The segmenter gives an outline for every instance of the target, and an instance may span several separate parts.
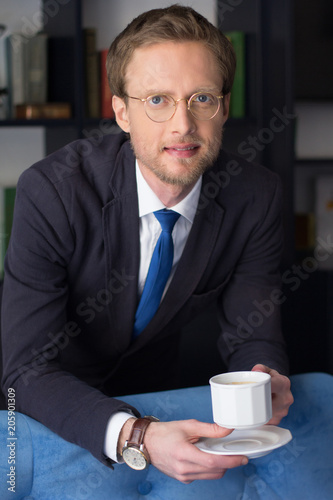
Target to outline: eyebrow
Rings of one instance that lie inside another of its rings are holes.
[[[208,92],[212,93],[217,92],[222,92],[222,90],[215,86],[214,87],[210,86],[204,86],[202,87],[198,87],[196,90],[189,94],[189,97],[197,93],[204,92]],[[145,91],[146,95],[149,96],[159,94],[168,95],[173,96],[174,94],[175,93],[167,90],[155,89],[149,89]]]

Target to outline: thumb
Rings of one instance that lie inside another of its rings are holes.
[[[214,438],[221,438],[226,436],[230,434],[234,429],[230,429],[217,425],[219,424],[213,423],[205,423],[197,421],[196,422],[196,428],[194,434],[199,437]]]
[[[219,437],[224,437],[232,433],[234,429],[226,428],[214,423],[215,424],[211,424],[212,434],[213,434],[212,437],[221,438]]]
[[[252,369],[251,371],[257,371],[269,374],[271,370],[270,369],[270,368],[265,365],[261,364],[256,364]]]

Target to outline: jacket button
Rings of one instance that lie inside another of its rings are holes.
[[[152,488],[152,483],[148,481],[144,481],[138,484],[138,490],[139,494],[143,495],[147,495],[151,492]]]

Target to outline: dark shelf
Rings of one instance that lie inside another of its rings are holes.
[[[77,127],[77,120],[73,119],[18,119],[0,120],[0,127],[32,127],[36,126],[51,127]]]
[[[314,158],[298,159],[297,157],[295,161],[297,166],[308,167],[319,167],[317,168],[324,167],[332,167],[333,165],[333,157],[331,158]]]
[[[320,19],[325,27],[329,26],[331,16],[320,17],[320,5],[325,5],[329,14],[333,9],[328,0],[320,0],[313,10],[313,2],[298,0],[249,0],[241,2],[227,2],[218,0],[219,26],[222,31],[240,30],[247,34],[247,81],[248,117],[237,119],[231,118],[226,122],[224,143],[226,148],[239,154],[240,146],[250,135],[263,140],[254,159],[278,174],[282,181],[284,192],[285,255],[281,270],[291,273],[301,256],[295,256],[294,203],[294,166],[328,166],[333,163],[333,159],[313,160],[295,160],[294,153],[295,124],[292,119],[285,119],[285,126],[271,134],[274,109],[287,118],[293,114],[294,82],[295,13],[309,11],[316,22]],[[51,53],[54,60],[49,62],[54,71],[50,88],[52,101],[71,100],[74,118],[69,120],[0,120],[0,127],[28,127],[41,126],[45,127],[46,154],[84,135],[85,130],[100,129],[102,118],[86,120],[84,101],[84,62],[82,28],[82,0],[70,0],[62,3],[56,16],[49,16],[44,30],[54,40]],[[333,300],[333,274],[316,272],[307,280],[303,280],[298,291],[288,290],[283,319],[294,372],[328,368],[329,362],[326,355],[332,347],[333,341],[328,339],[328,331],[332,339],[333,321],[330,306]],[[315,90],[318,86],[318,75],[313,69],[320,53],[311,46],[311,55],[305,50],[302,68],[311,73]],[[311,45],[316,37],[311,30],[303,30],[302,36],[306,38],[306,43]],[[330,96],[332,92],[330,65],[326,63],[325,72],[330,73],[330,79],[324,81]],[[313,96],[312,89],[299,89],[299,96]],[[298,88],[308,83],[307,79],[301,79],[297,73]],[[63,57],[64,46],[68,47],[65,64]],[[332,33],[329,32],[330,43],[332,47]],[[67,75],[65,87],[62,79]],[[297,31],[303,26],[298,22]],[[199,366],[191,360],[193,367]],[[321,38],[327,32],[321,31]],[[297,51],[302,47],[298,42]],[[47,5],[49,0],[42,0]],[[202,355],[198,362],[202,363]]]

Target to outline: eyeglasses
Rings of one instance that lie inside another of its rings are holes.
[[[187,108],[194,118],[201,120],[209,120],[215,117],[220,108],[220,103],[224,96],[203,92],[199,92],[192,95],[189,99],[183,98],[175,100],[174,98],[166,94],[154,94],[144,99],[127,95],[128,98],[138,100],[144,103],[145,110],[146,114],[152,121],[160,123],[170,120],[174,115],[176,111],[178,103],[183,100],[187,102]]]

